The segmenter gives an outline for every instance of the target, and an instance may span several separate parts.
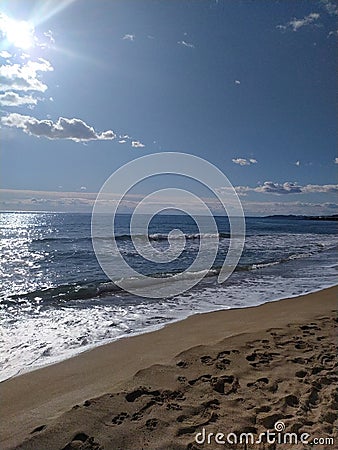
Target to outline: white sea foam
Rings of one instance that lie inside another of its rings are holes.
[[[15,318],[15,308],[8,308],[4,318],[4,332],[1,343],[3,357],[1,374],[2,380],[26,371],[59,361],[91,348],[123,337],[146,332],[159,328],[169,322],[183,319],[194,313],[201,313],[221,309],[249,307],[283,298],[296,296],[306,292],[310,292],[337,284],[337,272],[332,253],[325,258],[311,257],[307,259],[307,264],[300,266],[297,260],[286,263],[284,272],[278,273],[276,267],[265,267],[255,272],[236,272],[225,285],[215,285],[212,279],[201,288],[171,299],[165,299],[157,302],[128,297],[122,294],[113,297],[103,297],[71,304],[61,307],[27,306],[26,310],[22,311],[20,321]]]

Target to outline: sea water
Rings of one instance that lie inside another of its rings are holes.
[[[337,223],[332,221],[319,221],[282,217],[258,218],[246,217],[246,235],[244,251],[236,269],[224,284],[217,284],[217,275],[226,255],[230,236],[229,224],[226,217],[216,217],[218,234],[204,233],[203,239],[217,240],[219,249],[213,266],[206,268],[204,279],[189,291],[176,296],[159,299],[142,298],[122,291],[114,281],[108,279],[98,263],[93,250],[90,214],[6,212],[0,214],[1,246],[0,280],[1,310],[1,380],[32,369],[64,359],[92,347],[130,335],[146,332],[193,314],[220,309],[248,307],[317,290],[337,284]],[[154,263],[138,254],[130,235],[130,215],[116,216],[114,232],[119,250],[127,262],[140,273],[161,279],[185,271],[193,278],[188,268],[198,253],[201,236],[193,218],[183,215],[157,215],[151,222],[146,236],[141,232],[133,236],[139,246],[150,240],[150,252],[168,250],[168,235],[174,228],[184,232],[185,244],[180,256],[173,261],[161,264]],[[103,218],[102,233],[93,239],[106,240],[108,246],[111,239],[111,224]],[[124,277],[123,272],[117,263],[114,268],[115,282]],[[176,245],[181,245],[182,235],[178,235]],[[175,252],[175,235],[170,242]]]

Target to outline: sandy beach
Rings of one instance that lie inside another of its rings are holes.
[[[204,433],[252,433],[255,437],[268,430],[274,431],[275,422],[282,421],[287,432],[310,434],[309,439],[334,437],[337,406],[336,342],[335,333],[338,287],[333,287],[319,292],[249,308],[220,311],[192,316],[185,320],[171,324],[157,331],[120,340],[97,348],[65,361],[10,379],[0,384],[1,408],[1,449],[57,450],[86,449],[101,450],[235,448],[314,448],[305,443],[290,446],[280,444],[220,444],[211,438],[210,443],[202,442]],[[329,442],[315,448],[335,448]]]

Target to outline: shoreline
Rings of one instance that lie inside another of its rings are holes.
[[[134,375],[154,365],[172,364],[176,357],[183,352],[192,351],[199,346],[213,346],[221,341],[235,339],[247,339],[250,334],[261,333],[272,328],[283,329],[295,324],[304,323],[324,314],[332,314],[332,310],[337,309],[336,295],[338,291],[338,287],[334,286],[323,290],[303,295],[265,303],[254,307],[220,310],[192,315],[185,319],[173,322],[157,330],[120,339],[80,353],[73,357],[14,377],[4,381],[0,385],[2,417],[1,432],[3,448],[13,448],[29,436],[32,430],[55,419],[76,405],[92,398],[102,396],[108,393],[117,393],[128,384]]]
[[[46,362],[36,365],[31,365],[23,369],[18,369],[18,371],[6,378],[0,379],[0,384],[14,378],[48,367],[52,366],[76,357],[81,354],[89,352],[103,346],[111,344],[121,340],[122,339],[127,339],[145,334],[156,332],[172,324],[183,321],[195,315],[206,314],[214,312],[233,310],[238,310],[258,307],[266,304],[299,297],[319,292],[323,290],[330,289],[338,286],[338,284],[334,284],[314,289],[304,293],[277,297],[271,300],[268,300],[258,304],[248,305],[250,306],[220,308],[207,310],[200,312],[188,314],[188,315],[160,324],[153,325],[143,331],[138,330],[129,334],[122,335],[122,336],[107,340],[101,343],[99,342],[95,342],[86,348],[82,349],[79,347],[68,354],[67,353],[60,355],[60,357],[50,362]]]

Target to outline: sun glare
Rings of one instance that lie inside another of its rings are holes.
[[[16,47],[23,49],[28,49],[33,45],[34,41],[33,35],[34,29],[33,25],[26,21],[17,21],[13,19],[7,18],[5,23],[4,30],[8,42]]]

